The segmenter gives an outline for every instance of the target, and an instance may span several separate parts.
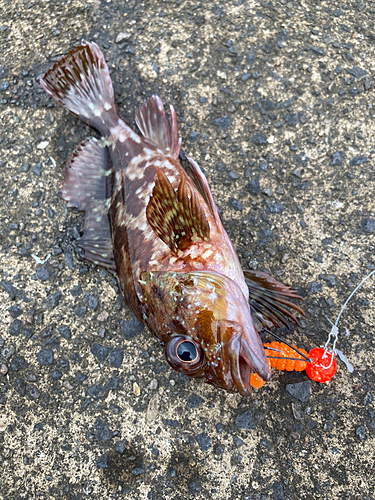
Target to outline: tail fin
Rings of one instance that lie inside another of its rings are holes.
[[[78,117],[87,124],[95,128],[104,135],[113,122],[115,117],[117,121],[117,114],[115,109],[113,88],[107,65],[103,55],[96,43],[91,42],[70,51],[66,56],[61,58],[43,77],[40,82],[45,91],[62,106]]]

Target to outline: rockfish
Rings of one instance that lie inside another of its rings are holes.
[[[100,139],[92,137],[79,144],[67,162],[62,189],[62,196],[69,206],[85,212],[83,234],[78,244],[84,251],[84,258],[106,269],[117,277],[125,302],[138,319],[145,324],[164,347],[167,361],[175,370],[246,397],[250,394],[250,375],[254,372],[264,380],[269,380],[271,374],[258,332],[263,326],[286,324],[287,316],[297,322],[285,305],[301,311],[299,307],[289,301],[287,297],[300,298],[294,292],[264,273],[255,271],[242,271],[237,255],[224,228],[205,176],[196,162],[187,156],[188,167],[182,168],[178,160],[181,144],[174,107],[170,106],[170,119],[166,117],[160,97],[153,96],[146,100],[136,113],[136,122],[141,135],[134,132],[117,114],[111,78],[103,55],[95,43],[87,43],[71,51],[50,69],[41,80],[41,85],[57,102],[99,133]]]

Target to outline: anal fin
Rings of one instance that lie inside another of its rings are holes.
[[[163,172],[157,167],[155,167],[157,174],[154,189],[146,210],[147,220],[157,236],[176,254],[179,250],[184,250],[198,241],[208,241],[210,234],[209,224],[197,197],[186,181],[186,174],[182,176],[180,182],[177,192],[175,192],[170,182]]]
[[[108,216],[108,206],[106,192],[107,179],[111,173],[108,160],[106,148],[94,137],[80,143],[67,161],[62,188],[62,198],[67,201],[69,206],[85,212],[82,238],[77,243],[85,252],[83,257],[87,260],[103,267],[111,272],[115,272],[115,266],[113,254],[111,235]]]

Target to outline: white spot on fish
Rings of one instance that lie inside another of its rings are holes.
[[[110,103],[106,102],[104,104],[104,108],[107,110],[111,109],[112,107]]]
[[[134,132],[130,129],[129,130],[129,137],[137,143],[140,143],[141,141],[140,137]]]
[[[143,170],[141,171],[134,169],[129,169],[126,171],[127,177],[130,180],[135,180],[135,179],[143,177],[144,173]]]
[[[114,127],[110,129],[111,136],[112,135],[117,137],[122,131],[120,127]]]
[[[212,255],[212,248],[210,248],[207,250],[202,254],[201,255],[203,259],[207,259],[211,257]]]
[[[143,194],[143,192],[147,186],[147,182],[144,183],[144,184],[135,191],[135,195],[137,195],[137,196],[141,194],[142,192]]]

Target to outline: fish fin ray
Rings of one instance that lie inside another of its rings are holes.
[[[290,298],[304,300],[299,295],[288,286],[284,285],[265,273],[259,271],[249,270],[244,270],[245,280],[249,289],[249,302],[252,309],[256,311],[256,316],[263,326],[267,327],[270,321],[276,326],[280,326],[280,323],[289,327],[288,319],[290,319],[299,325],[297,318],[288,310],[283,305],[295,310],[304,315],[303,311],[299,306],[288,300]]]
[[[55,64],[42,78],[40,82],[45,91],[62,106],[88,124],[103,133],[107,132],[112,123],[113,116],[117,116],[115,109],[113,88],[108,68],[103,55],[98,46],[93,42],[89,42],[70,51]]]
[[[106,184],[110,171],[106,149],[101,142],[94,138],[90,138],[80,143],[67,161],[62,188],[62,198],[68,202],[68,206],[84,212],[83,237],[78,240],[78,244],[85,252],[83,256],[85,259],[103,267],[114,273],[115,268],[108,214],[106,191]]]
[[[209,240],[210,231],[208,222],[195,194],[186,181],[186,176],[182,176],[176,193],[170,182],[163,172],[157,167],[155,167],[157,173],[152,195],[149,201],[146,211],[147,220],[155,233],[174,253],[187,248],[199,240]]]
[[[80,211],[86,211],[93,200],[103,200],[106,196],[106,189],[105,174],[108,169],[107,153],[101,142],[95,138],[90,138],[79,143],[67,161],[64,173],[64,178],[62,186],[62,198],[68,203],[68,207],[73,207]]]
[[[91,238],[87,237],[85,232],[83,237],[78,240],[78,246],[84,250],[84,255],[81,256],[85,259],[104,268],[112,274],[116,274],[116,268],[114,260],[112,242],[108,237],[108,231],[104,230],[95,232],[95,237]],[[85,222],[86,224],[86,217]]]
[[[185,168],[192,182],[205,201],[206,204],[210,211],[212,216],[217,224],[221,219],[210,189],[206,178],[199,166],[193,159],[186,155],[186,159],[188,160],[188,166]]]
[[[178,128],[176,114],[173,106],[170,106],[170,120],[168,121],[166,117],[163,104],[161,100],[158,96],[154,95],[145,101],[136,112],[136,123],[139,129],[146,140],[156,147],[162,150],[168,156],[178,159],[181,145],[181,140],[178,135]]]

